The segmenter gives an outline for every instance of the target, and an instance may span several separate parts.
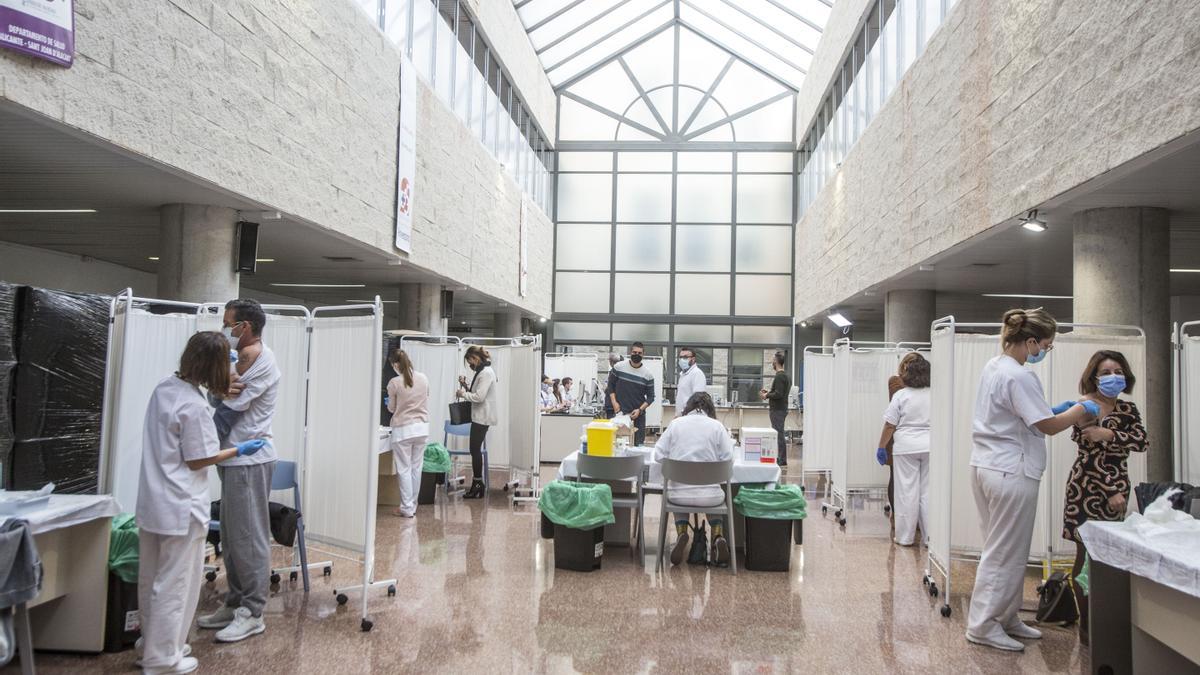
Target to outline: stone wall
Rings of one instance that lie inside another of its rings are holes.
[[[165,167],[392,253],[399,52],[350,0],[76,0],[76,61],[71,69],[60,68],[0,49],[0,98]],[[422,110],[417,130],[419,163],[430,168],[468,161],[467,170],[426,178],[427,192],[447,191],[462,203],[452,208],[440,197],[428,199],[431,210],[418,217],[414,263],[448,260],[447,247],[462,251],[464,238],[444,245],[446,231],[468,227],[498,241],[517,240],[517,219],[503,208],[497,194],[520,194],[514,183],[422,83]],[[511,252],[501,248],[453,267],[435,267],[441,275],[537,313],[549,313],[550,256],[531,258],[538,279],[545,278],[544,299],[518,299]],[[469,213],[469,222],[447,221]],[[479,175],[490,175],[488,183],[474,182]],[[453,145],[442,144],[448,134],[457,139]],[[547,219],[541,236],[551,237]]]
[[[1137,3],[1109,0],[1084,2],[960,0],[841,166],[797,225],[796,316],[811,316],[1084,182],[1200,127],[1200,3],[1184,0]]]
[[[557,111],[557,101],[556,96],[511,0],[465,0],[471,15],[478,19],[478,26],[511,79],[514,86],[550,144],[556,139]]]

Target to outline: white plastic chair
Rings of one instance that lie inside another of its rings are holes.
[[[636,529],[635,533],[638,543],[638,553],[644,561],[644,496],[643,491],[645,462],[641,456],[617,457],[609,457],[580,454],[577,460],[576,482],[585,479],[608,481],[633,481],[635,489],[634,497],[622,497],[614,496],[612,501],[614,508],[619,507],[636,509]]]
[[[730,548],[730,563],[733,574],[737,575],[737,560],[731,484],[733,461],[701,462],[663,459],[661,463],[663,478],[656,570],[663,570],[669,513],[688,513],[719,514],[725,516],[725,534]],[[671,482],[684,485],[719,485],[726,496],[724,505],[710,506],[691,506],[671,503]]]

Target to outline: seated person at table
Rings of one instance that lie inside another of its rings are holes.
[[[552,379],[543,373],[539,395],[539,412],[546,413],[554,412],[558,407],[558,402],[553,394]]]
[[[563,408],[568,411],[574,404],[576,400],[576,397],[573,391],[573,379],[569,377],[565,377],[561,380]]]
[[[654,457],[659,463],[664,459],[704,462],[727,461],[733,459],[733,442],[728,430],[717,420],[714,404],[709,394],[703,391],[692,394],[680,415],[672,421],[656,443]],[[671,503],[686,506],[718,506],[725,502],[725,494],[719,485],[678,485],[673,483],[668,487]],[[722,516],[710,514],[706,517],[712,529],[713,545],[713,559],[718,566],[728,565],[730,552],[727,540],[724,536]],[[689,539],[687,513],[675,513],[677,539],[671,554],[672,565],[679,565],[688,549]]]

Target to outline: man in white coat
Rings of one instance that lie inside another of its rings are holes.
[[[680,371],[677,383],[676,400],[676,411],[681,411],[693,394],[707,390],[707,379],[701,368],[697,365],[695,353],[691,348],[684,347],[679,349],[678,356],[678,364]]]

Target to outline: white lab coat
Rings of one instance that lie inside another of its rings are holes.
[[[1033,425],[1053,416],[1036,374],[1007,355],[1001,355],[990,360],[982,372],[975,410],[972,460],[972,486],[985,540],[976,576],[967,625],[967,634],[980,638],[997,638],[1021,623],[1018,614],[1022,600],[1025,568],[1029,555],[1036,514],[1040,479],[1046,463],[1045,438]]]
[[[926,388],[904,388],[895,393],[884,415],[884,421],[895,426],[893,453],[893,468],[895,480],[895,541],[906,546],[914,543],[916,529],[919,524],[924,537],[929,532],[927,527],[930,435],[929,419],[930,415],[930,389]]]
[[[688,370],[680,373],[677,384],[676,399],[676,404],[677,412],[681,412],[683,408],[692,395],[706,390],[707,384],[707,378],[698,364],[693,366]]]
[[[699,411],[673,419],[655,445],[655,459],[660,462],[664,459],[687,461],[725,461],[733,458],[733,441],[724,425]],[[715,506],[724,502],[724,494],[719,485],[692,486],[672,483],[668,486],[671,503],[689,506]]]

